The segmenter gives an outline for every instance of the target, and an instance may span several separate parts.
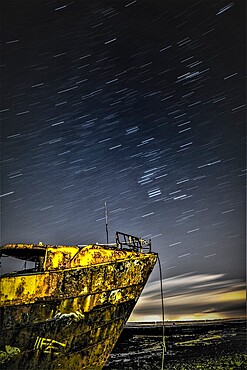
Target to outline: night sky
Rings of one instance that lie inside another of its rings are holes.
[[[106,241],[104,218],[104,201],[108,204],[110,242],[114,241],[116,230],[152,239],[152,248],[160,255],[165,297],[166,319],[238,317],[244,315],[245,265],[245,101],[246,72],[245,67],[245,1],[195,1],[115,0],[67,1],[41,0],[25,1],[1,0],[1,244],[9,243],[82,244]],[[161,311],[158,265],[156,266],[131,320],[159,320]]]

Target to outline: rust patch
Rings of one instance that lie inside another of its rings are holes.
[[[22,294],[24,290],[24,283],[22,283],[17,287],[16,291],[16,295],[20,297]]]
[[[76,247],[54,247],[47,246],[43,267],[45,271],[28,274],[19,274],[0,278],[0,288],[2,295],[0,304],[4,319],[1,323],[0,351],[4,352],[1,357],[5,358],[4,369],[46,370],[55,369],[102,369],[107,358],[118,338],[139,296],[156,261],[157,255],[150,253],[138,253],[134,251],[116,249],[95,245],[82,248]],[[6,346],[13,348],[11,360],[6,361]]]

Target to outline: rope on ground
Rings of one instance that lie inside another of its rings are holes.
[[[162,363],[161,370],[164,370],[165,358],[166,347],[165,334],[165,313],[164,304],[163,287],[162,270],[160,261],[159,256],[157,256],[158,258],[159,269],[160,277],[160,289],[161,297],[162,315]]]

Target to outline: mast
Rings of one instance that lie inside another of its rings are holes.
[[[108,236],[108,215],[107,204],[105,200],[105,219],[106,235],[106,241],[107,245],[109,243]]]

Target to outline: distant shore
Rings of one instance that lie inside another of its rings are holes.
[[[166,335],[168,336],[176,332],[181,333],[185,331],[194,332],[192,333],[206,332],[213,329],[227,329],[242,326],[246,323],[246,318],[234,318],[232,319],[203,320],[191,321],[165,321],[164,325]],[[161,335],[163,331],[163,326],[162,322],[128,322],[124,328],[122,336],[127,335],[127,336],[136,333]]]
[[[164,322],[165,328],[174,327],[196,326],[210,326],[231,325],[229,326],[239,323],[244,324],[242,323],[247,321],[245,317],[241,317],[239,318],[226,319],[204,320],[172,321],[166,321]],[[128,330],[129,329],[158,329],[163,327],[163,325],[162,321],[149,321],[145,322],[139,321],[141,322],[127,322],[124,329]]]
[[[246,320],[247,318],[245,317],[241,317],[237,318],[233,318],[217,319],[212,319],[206,320],[208,319],[202,320],[189,320],[165,321],[165,326],[178,325],[196,325],[211,324],[237,322],[241,322]],[[136,327],[149,326],[153,326],[158,327],[163,325],[162,321],[151,321],[147,322],[127,322],[126,326],[124,327]]]

